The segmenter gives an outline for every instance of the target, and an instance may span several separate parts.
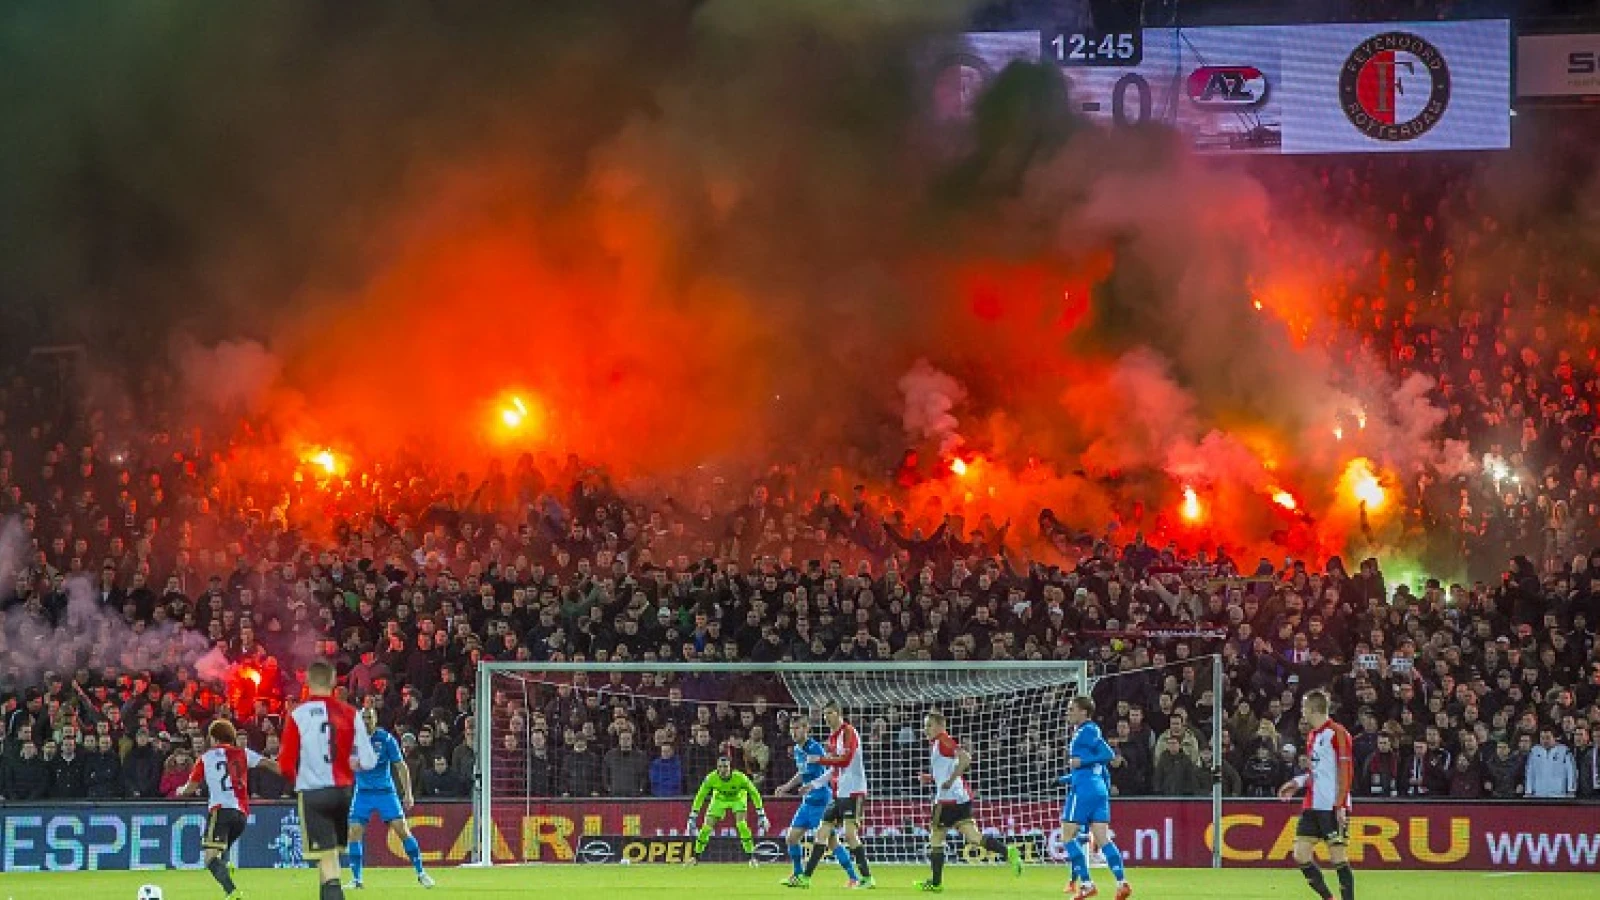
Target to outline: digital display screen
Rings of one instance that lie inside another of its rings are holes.
[[[1504,149],[1510,142],[1510,27],[1506,19],[1445,22],[1144,29],[1139,63],[1058,68],[1074,111],[1113,127],[1160,123],[1181,131],[1198,152],[1247,152],[1284,154]],[[1047,60],[1043,30],[974,32],[965,35],[961,49],[948,55],[935,76],[935,106],[946,114],[969,106],[986,82],[1012,62]]]

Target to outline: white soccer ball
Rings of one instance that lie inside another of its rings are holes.
[[[620,865],[631,865],[632,860],[625,856],[620,860]]]
[[[137,900],[164,900],[164,894],[161,886],[150,884],[146,884],[139,888],[137,894]]]

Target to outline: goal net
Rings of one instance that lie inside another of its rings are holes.
[[[936,709],[948,718],[948,730],[974,757],[968,778],[979,827],[1019,846],[1029,862],[1059,858],[1059,819],[1068,732],[1068,700],[1089,688],[1085,662],[1013,663],[821,665],[711,665],[487,663],[480,667],[475,724],[479,765],[474,793],[477,864],[565,861],[681,860],[691,796],[722,754],[761,787],[772,828],[755,846],[756,859],[783,859],[782,841],[797,801],[773,795],[795,772],[789,718],[805,716],[810,737],[827,742],[823,706],[836,701],[859,735],[869,790],[861,828],[871,859],[887,863],[924,862],[933,790],[918,777],[928,771],[929,745],[923,734],[923,716]],[[705,860],[745,860],[730,819],[721,821]],[[993,862],[981,847],[964,847],[953,832],[947,850],[952,861]]]

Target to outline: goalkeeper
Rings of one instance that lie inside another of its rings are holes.
[[[730,757],[723,756],[718,759],[715,771],[707,775],[695,796],[687,824],[688,832],[696,832],[696,825],[700,810],[710,798],[704,822],[698,829],[692,855],[686,864],[695,864],[706,848],[715,826],[727,813],[733,813],[742,849],[749,857],[749,863],[753,868],[758,864],[754,856],[754,840],[746,817],[749,801],[753,799],[760,829],[764,834],[769,828],[769,822],[765,813],[763,800],[757,788],[744,773],[734,771]]]

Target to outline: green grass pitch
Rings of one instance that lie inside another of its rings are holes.
[[[420,888],[406,869],[368,869],[366,890],[346,892],[351,900],[542,897],[563,900],[618,900],[629,897],[706,897],[715,899],[796,897],[823,898],[847,893],[837,868],[823,868],[807,892],[779,886],[789,867],[771,864],[755,870],[735,865],[706,865],[694,868],[659,866],[557,866],[499,867],[491,870],[444,868],[431,870],[439,885],[431,891]],[[1368,871],[1357,872],[1358,899],[1399,898],[1406,900],[1458,900],[1475,894],[1561,900],[1594,900],[1594,874]],[[219,900],[221,892],[206,871],[196,870],[82,873],[13,873],[0,875],[0,900],[134,900],[139,886],[149,882],[163,887],[166,900]],[[1276,869],[1197,870],[1147,869],[1130,871],[1135,900],[1309,900],[1313,897],[1295,868]],[[945,872],[946,895],[972,900],[1027,897],[1060,898],[1066,875],[1064,867],[1029,868],[1020,879],[1001,869],[952,867]],[[285,900],[316,897],[315,877],[310,870],[241,870],[236,881],[247,900]],[[924,867],[879,865],[873,870],[880,887],[872,894],[887,897],[921,896],[910,885],[927,874]],[[1104,900],[1111,900],[1109,875],[1096,869]]]

